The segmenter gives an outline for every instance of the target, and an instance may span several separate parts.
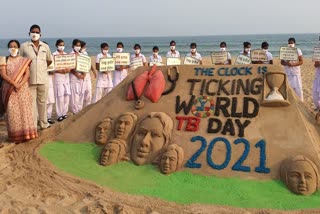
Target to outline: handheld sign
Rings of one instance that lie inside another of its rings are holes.
[[[225,63],[228,59],[228,52],[224,51],[215,51],[217,52],[212,52],[211,55],[212,64],[216,64]]]
[[[268,61],[268,58],[265,51],[262,49],[254,49],[256,50],[251,50],[250,53],[251,61],[255,62],[258,61],[262,61],[264,62]]]
[[[143,66],[142,58],[140,57],[136,58],[134,58],[131,60],[130,67],[131,70],[134,70],[138,67]]]
[[[297,48],[287,47],[281,47],[280,50],[280,54],[279,56],[280,60],[297,61],[298,59],[298,52]]]
[[[130,65],[130,53],[113,53],[113,57],[115,58],[115,65],[120,66]]]
[[[55,70],[59,70],[67,68],[74,69],[76,66],[76,58],[75,54],[64,54],[62,55],[55,55],[54,58],[55,66]]]
[[[235,62],[235,65],[246,64],[251,64],[252,62],[251,63],[251,58],[247,56],[241,54],[241,55],[238,56]]]
[[[166,60],[166,64],[169,66],[174,65],[181,65],[181,59],[176,57],[168,57]]]
[[[152,66],[154,65],[159,66],[164,66],[164,64],[160,62],[150,62],[149,65]]]
[[[76,71],[81,72],[86,72],[86,73],[90,71],[91,65],[91,58],[89,56],[83,55],[79,55],[78,57],[77,55],[76,70]]]
[[[53,72],[55,69],[55,65],[53,61],[47,68],[47,72]]]
[[[315,47],[314,49],[313,58],[312,56],[312,61],[317,62],[315,61],[320,61],[320,47]]]
[[[111,71],[115,70],[115,58],[101,58],[99,62],[99,71],[102,72]]]
[[[200,65],[200,60],[196,58],[186,56],[184,59],[184,64],[187,65]]]

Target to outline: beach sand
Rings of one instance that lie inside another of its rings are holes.
[[[54,138],[67,124],[77,120],[86,110],[77,115],[73,116],[66,121],[66,125],[54,126],[49,130],[45,130],[40,133],[40,138],[29,143],[14,145],[16,144],[6,142],[7,134],[4,120],[0,121],[0,139],[3,146],[0,150],[0,213],[104,213],[211,213],[220,213],[224,214],[239,213],[247,214],[254,213],[258,214],[277,213],[319,213],[319,210],[291,211],[280,211],[264,209],[245,209],[221,206],[195,204],[189,205],[180,205],[173,203],[150,197],[136,196],[115,192],[107,188],[102,187],[88,181],[74,177],[58,170],[45,159],[39,155],[39,149],[42,144]],[[311,59],[304,59],[304,63],[302,66],[302,74],[304,97],[305,99],[304,104],[309,113],[315,116],[314,106],[312,102],[312,85],[314,77],[314,67]],[[202,60],[204,64],[211,64],[210,57],[206,57]],[[279,60],[275,58],[274,63],[279,64]]]

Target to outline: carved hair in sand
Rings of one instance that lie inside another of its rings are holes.
[[[120,139],[113,139],[109,141],[108,142],[102,150],[100,158],[100,164],[104,166],[107,166],[115,164],[123,160],[128,160],[127,156],[126,155],[126,142]]]
[[[99,123],[95,130],[95,142],[100,145],[102,145],[106,144],[111,135],[111,133],[113,126],[113,119],[109,117],[106,117],[104,120]]]
[[[118,118],[115,124],[115,138],[121,139],[126,141],[128,138],[128,137],[132,131],[133,131],[138,118],[137,117],[134,113],[130,112],[126,112],[126,113],[121,114]]]
[[[182,166],[184,158],[184,151],[181,147],[176,144],[171,144],[163,150],[160,160],[159,168],[160,168],[161,173],[165,174],[169,174],[174,172],[178,170]]]

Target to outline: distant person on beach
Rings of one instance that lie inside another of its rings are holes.
[[[153,62],[156,63],[162,63],[162,58],[159,54],[159,48],[158,46],[154,46],[152,50],[153,50],[153,54],[149,57],[149,63]]]
[[[51,64],[53,60],[51,52],[49,46],[40,40],[41,35],[41,31],[40,26],[36,25],[32,25],[30,28],[29,34],[31,41],[26,42],[21,45],[20,52],[20,56],[28,58],[32,60],[30,67],[30,79],[29,81],[30,85],[29,87],[32,95],[33,101],[33,105],[32,105],[34,121],[35,126],[37,127],[38,117],[39,121],[40,129],[45,129],[50,127],[50,126],[47,120],[47,108],[46,104],[48,95],[48,90],[49,76],[47,72],[47,67]]]
[[[128,69],[128,65],[124,66],[116,66],[116,70],[114,72],[113,87],[115,87],[123,80],[127,77]],[[124,46],[122,42],[118,42],[116,52],[118,53],[122,53],[124,49]]]
[[[18,143],[33,139],[38,137],[37,128],[32,113],[32,97],[29,89],[29,85],[28,81],[30,76],[29,66],[31,62],[31,59],[26,58],[19,56],[18,52],[20,47],[20,43],[16,40],[11,40],[8,44],[9,51],[10,55],[7,57],[0,58],[0,73],[3,80],[2,85],[2,98],[1,102],[3,103],[6,113],[5,117],[8,134],[8,139],[13,142]]]
[[[147,62],[146,58],[141,52],[141,48],[140,44],[135,44],[133,48],[135,53],[132,55],[131,56],[131,61],[135,59],[137,59],[141,58],[142,60],[143,66],[147,66]]]
[[[197,44],[195,43],[191,43],[190,46],[190,53],[189,53],[185,56],[189,57],[192,57],[197,59],[201,62],[199,63],[202,64],[202,58],[200,53],[198,53],[196,47],[197,49]]]
[[[168,57],[179,58],[180,56],[179,50],[178,52],[176,49],[176,42],[172,40],[170,43],[170,52],[169,50],[166,55],[167,59]]]
[[[312,97],[313,95],[313,100],[315,107],[317,111],[320,111],[320,61],[315,61],[314,65],[315,69],[315,78],[313,82],[313,92]]]
[[[227,50],[227,46],[226,42],[221,42],[220,45],[220,51],[223,52],[227,52],[227,54],[227,59],[228,60],[223,63],[215,63],[215,65],[224,65],[222,64],[226,65],[229,64],[227,65],[231,65],[231,55],[229,51],[228,53]]]
[[[301,72],[300,65],[304,64],[303,63],[303,59],[302,52],[299,48],[297,48],[298,54],[298,61],[289,61],[281,60],[281,65],[285,66],[284,67],[285,73],[287,74],[287,78],[290,85],[302,102],[303,100],[303,94],[302,87]],[[296,44],[295,38],[289,38],[288,41],[288,47],[290,47],[295,48],[295,44]]]
[[[85,107],[91,104],[92,100],[92,85],[90,72],[91,70],[93,74],[96,79],[96,75],[95,68],[91,65],[90,64],[90,69],[88,73],[86,75],[84,79],[83,86],[84,100],[83,98],[84,106]],[[88,56],[88,54],[86,50],[86,42],[82,41],[81,40],[81,44],[80,55],[83,55]]]
[[[249,42],[244,42],[243,45],[243,51],[242,51],[239,53],[248,57],[250,57],[251,43]]]
[[[269,44],[265,41],[266,42],[262,42],[261,47],[261,49],[265,51],[267,57],[267,61],[255,61],[251,63],[253,64],[273,64],[273,57],[271,53],[269,51]]]
[[[106,95],[112,90],[113,86],[113,80],[112,75],[113,71],[106,71],[102,72],[101,73],[99,64],[101,58],[109,58],[113,57],[109,54],[109,46],[107,43],[103,43],[100,45],[101,51],[96,57],[96,69],[98,70],[98,74],[97,78],[95,94],[94,93],[93,103],[95,103],[100,100],[100,99]]]
[[[55,70],[54,75],[54,85],[55,101],[56,107],[57,121],[60,122],[67,118],[69,116],[67,116],[69,105],[70,98],[71,94],[70,83],[70,68],[63,68],[65,69]],[[65,47],[65,44],[63,40],[59,39],[56,42],[56,46],[57,50],[52,54],[54,55],[52,56],[68,54],[64,51]]]

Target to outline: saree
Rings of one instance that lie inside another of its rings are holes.
[[[32,99],[27,80],[17,91],[12,85],[5,81],[4,80],[2,87],[2,100],[6,113],[5,117],[7,126],[8,133],[8,137],[9,141],[20,142],[32,139],[38,137],[37,129],[34,125],[33,117],[32,112]],[[20,57],[8,60],[7,65],[6,73],[8,77],[16,83],[20,83],[26,73],[27,69],[32,60]]]

